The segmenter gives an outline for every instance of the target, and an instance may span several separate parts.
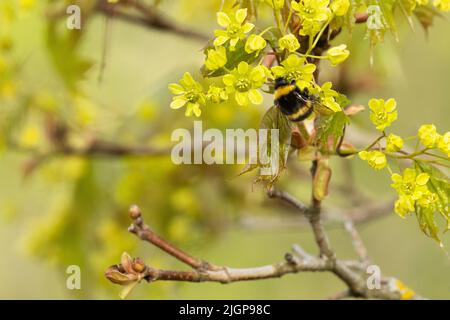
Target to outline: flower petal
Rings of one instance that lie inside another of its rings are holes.
[[[230,46],[231,48],[235,48],[236,45],[239,40],[239,38],[232,38],[230,41]]]
[[[251,23],[245,23],[242,27],[242,29],[241,29],[243,33],[247,33],[251,31],[254,27],[255,26]]]
[[[223,78],[223,82],[226,86],[233,87],[234,84],[236,80],[236,77],[234,75],[230,74],[226,74]]]
[[[196,117],[199,117],[201,115],[201,111],[200,106],[198,103],[194,103],[196,104],[193,104],[192,109],[193,112]]]
[[[228,41],[229,38],[226,36],[218,36],[214,41],[214,46],[219,46],[223,45],[226,41]]]
[[[193,105],[192,103],[188,103],[187,106],[185,113],[186,118],[187,117],[190,117],[192,114],[193,109]]]
[[[189,72],[185,72],[181,81],[179,82],[187,88],[195,86],[196,81],[194,80],[192,76]]]
[[[245,20],[247,16],[247,8],[243,8],[236,11],[235,15],[236,21],[240,24],[242,24]]]
[[[170,83],[168,87],[171,92],[176,95],[182,94],[185,93],[185,89],[180,85],[176,83]]]
[[[382,99],[371,99],[368,104],[370,109],[374,112],[377,113],[381,111],[383,111],[382,104]]]
[[[170,108],[174,109],[178,109],[184,106],[187,102],[188,101],[183,98],[174,98],[170,105]]]
[[[249,69],[249,65],[244,61],[241,61],[238,66],[238,73],[241,75],[246,75]]]
[[[422,173],[418,175],[416,179],[416,184],[417,184],[421,186],[426,185],[429,179],[429,175],[426,173]]]
[[[302,71],[303,73],[312,74],[314,73],[316,69],[316,65],[312,64],[307,64],[302,67]]]
[[[236,92],[235,95],[236,102],[241,106],[247,106],[248,104],[248,92]]]
[[[226,13],[222,12],[217,12],[217,23],[222,27],[227,28],[231,21],[229,17]]]
[[[397,183],[401,183],[402,181],[402,176],[396,173],[395,173],[393,174],[392,174],[391,178],[393,182]]]
[[[263,101],[263,97],[261,93],[257,90],[255,89],[251,89],[248,93],[248,97],[249,99],[253,104],[258,105],[262,103]]]
[[[280,66],[274,66],[276,67],[272,67],[271,70],[276,77],[280,77],[284,75],[285,73],[286,72],[284,67]]]
[[[391,98],[392,99],[387,100],[385,104],[385,109],[387,112],[391,112],[395,110],[396,106],[396,102],[395,100]]]

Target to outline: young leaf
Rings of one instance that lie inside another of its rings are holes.
[[[316,140],[323,145],[327,145],[327,143],[331,138],[335,148],[337,142],[344,132],[344,128],[349,121],[345,113],[341,111],[328,116],[320,117],[317,126],[317,133]]]

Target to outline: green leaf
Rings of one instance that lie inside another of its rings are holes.
[[[268,138],[264,147],[267,152],[267,156],[270,157],[271,144],[272,138],[270,133],[270,129],[278,129],[279,138],[278,145],[278,156],[279,162],[278,171],[270,177],[271,184],[277,179],[284,168],[285,168],[290,149],[291,139],[292,133],[292,129],[290,125],[290,121],[281,113],[277,107],[273,106],[264,114],[260,125],[260,129],[268,129],[269,131]],[[267,180],[267,177],[261,177],[262,179]]]
[[[441,215],[447,220],[447,225],[450,221],[449,203],[450,193],[450,180],[445,174],[435,167],[424,162],[416,161],[416,170],[427,173],[430,177],[427,186],[430,191],[435,193],[438,195],[438,199],[437,208]]]
[[[327,146],[330,138],[331,138],[333,143],[333,147],[335,147],[339,138],[343,136],[344,128],[349,122],[348,118],[345,113],[341,111],[328,116],[324,116],[319,118],[317,125],[317,132],[316,141],[323,145]]]
[[[91,61],[81,56],[79,52],[80,42],[82,35],[81,31],[72,32],[68,32],[65,30],[58,29],[58,26],[56,22],[50,22],[47,27],[46,40],[47,47],[51,58],[56,70],[68,88],[74,90],[77,82],[85,78],[86,73],[91,67],[93,65]]]
[[[443,17],[441,13],[433,6],[429,5],[431,6],[421,6],[417,7],[414,13],[416,17],[425,31],[426,33],[431,25],[432,27],[435,17]]]
[[[433,210],[426,209],[418,206],[416,206],[416,214],[421,230],[428,236],[434,239],[439,243],[441,244],[441,241],[439,235],[439,229],[436,223]]]
[[[231,70],[237,67],[238,64],[243,61],[249,64],[253,63],[255,61],[259,58],[260,54],[258,56],[254,53],[249,54],[245,50],[245,40],[240,40],[237,44],[234,51],[229,51],[229,44],[226,45],[227,53],[227,62],[224,68],[219,69],[214,71],[208,70],[204,64],[201,68],[201,72],[204,77],[209,78],[217,77],[222,76],[228,73],[226,70]],[[205,55],[208,50],[214,48],[211,44],[210,46],[206,47],[204,51]]]

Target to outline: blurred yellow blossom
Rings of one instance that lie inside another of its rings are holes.
[[[219,47],[214,49],[209,49],[207,52],[207,57],[205,61],[205,64],[206,68],[213,71],[221,68],[225,66],[227,62],[226,49],[223,47]]]
[[[327,57],[333,66],[335,66],[341,63],[347,59],[350,54],[349,50],[345,49],[348,47],[344,44],[331,48],[327,51]]]
[[[369,107],[371,111],[370,118],[372,122],[378,130],[383,131],[387,127],[388,127],[397,119],[398,115],[396,110],[396,102],[393,98],[386,101],[383,99],[371,99],[369,102]]]
[[[436,128],[433,124],[427,124],[421,126],[418,131],[418,136],[421,142],[424,146],[428,148],[434,148],[439,139],[439,135]]]
[[[215,34],[216,38],[214,41],[214,46],[220,46],[224,44],[229,41],[230,45],[230,50],[233,51],[238,41],[244,39],[249,32],[254,28],[254,25],[248,22],[245,22],[247,15],[247,9],[238,9],[235,14],[230,16],[223,12],[217,12],[217,23],[226,30],[215,30]]]
[[[404,141],[403,140],[400,136],[390,133],[386,139],[386,151],[391,152],[396,152],[402,149],[404,145]]]
[[[446,132],[444,135],[439,137],[438,146],[438,148],[450,158],[450,132]]]
[[[27,148],[33,148],[37,146],[38,146],[42,139],[42,135],[39,127],[35,125],[29,125],[24,128],[20,134],[19,138],[19,142],[20,146]]]
[[[348,0],[334,0],[331,5],[331,8],[335,15],[338,16],[344,16],[347,12],[350,6],[350,1]]]
[[[288,34],[279,39],[279,45],[280,49],[285,50],[286,50],[289,52],[293,52],[297,51],[300,47],[299,41],[298,40],[296,36],[292,34]]]
[[[385,154],[379,151],[362,151],[360,152],[359,153],[359,157],[363,160],[367,161],[370,166],[375,169],[378,170],[385,168],[387,164],[387,160]]]

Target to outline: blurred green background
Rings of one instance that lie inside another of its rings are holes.
[[[147,223],[192,254],[217,264],[238,267],[258,266],[280,260],[294,242],[310,251],[317,252],[309,228],[292,226],[257,227],[242,223],[253,217],[260,219],[293,219],[292,215],[264,199],[262,188],[252,186],[253,174],[234,179],[239,167],[177,167],[171,164],[170,157],[147,158],[131,157],[82,158],[59,156],[44,161],[30,175],[24,176],[24,169],[38,155],[5,147],[0,158],[0,298],[48,299],[89,298],[116,298],[120,288],[104,279],[103,272],[109,266],[119,262],[121,252],[125,250],[157,267],[184,268],[172,259],[126,232],[128,224],[127,207],[135,202],[141,206]],[[32,10],[19,13],[10,32],[14,45],[9,57],[21,67],[15,77],[16,93],[2,100],[1,115],[6,117],[14,108],[21,109],[21,118],[12,122],[11,134],[30,147],[46,151],[49,145],[29,127],[44,127],[49,114],[65,119],[72,131],[71,141],[81,145],[94,136],[126,144],[163,146],[169,144],[171,130],[180,127],[192,128],[192,119],[184,119],[182,113],[169,109],[170,96],[166,89],[168,83],[177,81],[186,70],[196,74],[202,62],[202,42],[127,24],[114,19],[110,26],[105,68],[102,81],[98,80],[104,37],[104,16],[93,16],[84,28],[82,41],[77,53],[94,63],[84,80],[79,80],[76,91],[67,89],[52,63],[47,42],[49,33],[44,4],[38,4]],[[354,31],[348,75],[354,81],[370,78],[376,83],[349,95],[355,104],[366,104],[370,97],[396,97],[400,117],[394,129],[404,136],[414,135],[420,123],[434,123],[442,133],[449,129],[450,25],[448,19],[437,19],[427,38],[418,24],[413,32],[404,22],[397,44],[390,35],[374,52],[375,65],[370,69],[368,43],[361,28]],[[419,231],[415,216],[403,220],[393,213],[359,227],[370,254],[385,275],[396,276],[421,295],[431,298],[450,299],[450,259],[447,253]],[[283,299],[324,298],[346,287],[331,274],[305,273],[286,276],[280,279],[229,284],[177,284],[159,282],[139,285],[129,298],[142,299]],[[264,106],[241,109],[231,105],[203,111],[208,127],[254,127],[271,101],[267,98]],[[388,175],[372,171],[356,157],[352,162],[358,188],[381,201],[393,196]],[[206,32],[214,25],[214,12],[205,10],[200,18],[195,8],[202,3],[184,1],[181,7],[170,0],[163,8],[181,24],[193,24],[195,29]],[[340,258],[354,258],[349,236],[339,225],[328,228],[333,245]],[[309,179],[287,176],[281,180],[286,189],[307,201]],[[66,267],[71,264],[81,265],[82,290],[66,290]],[[368,124],[368,115],[366,111],[355,120],[361,126]],[[335,181],[344,180],[337,159]],[[342,204],[345,199],[331,198],[328,204]],[[445,247],[450,248],[449,235],[442,235]],[[336,76],[325,70],[321,80]],[[70,65],[73,57],[67,56],[63,63]],[[348,35],[342,35],[336,42],[348,40]]]

